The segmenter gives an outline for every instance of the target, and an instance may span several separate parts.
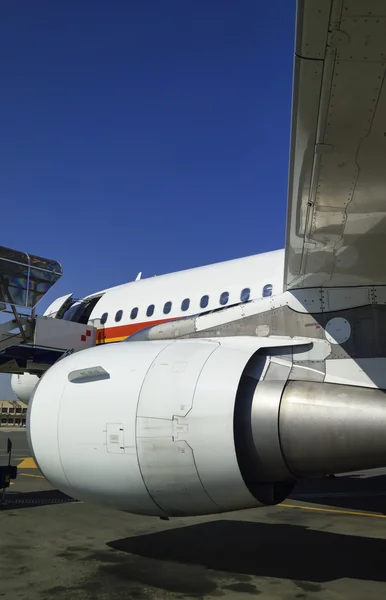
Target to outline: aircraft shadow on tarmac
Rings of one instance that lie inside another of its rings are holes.
[[[201,566],[218,571],[236,573],[253,576],[260,576],[320,583],[343,578],[350,578],[386,582],[386,540],[312,530],[303,526],[286,524],[271,524],[231,520],[222,520],[178,528],[171,530],[112,541],[107,544],[111,548],[144,558]]]
[[[58,490],[44,490],[46,491],[27,492],[25,493],[8,491],[5,496],[4,502],[0,504],[0,510],[10,510],[30,508],[34,507],[72,502],[77,502],[74,499],[67,496]]]
[[[374,512],[386,514],[386,475],[381,475],[369,476],[365,477],[358,475],[337,476],[336,478],[323,478],[300,481],[289,498],[311,503],[349,510],[355,510],[367,512]]]

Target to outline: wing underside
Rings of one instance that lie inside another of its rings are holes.
[[[325,286],[329,287],[386,284],[386,87],[385,80],[386,58],[386,0],[299,0],[298,5],[296,31],[289,186],[284,284],[286,289]]]

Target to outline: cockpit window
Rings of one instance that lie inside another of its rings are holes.
[[[273,288],[272,284],[266,284],[263,288],[262,295],[263,297],[267,297],[272,296]]]
[[[203,295],[200,302],[200,307],[202,308],[206,308],[208,306],[209,300],[209,296],[207,295]]]
[[[102,325],[106,323],[107,322],[108,314],[109,313],[104,313],[101,318],[100,321],[100,322]]]
[[[250,296],[250,288],[245,288],[241,291],[240,298],[241,302],[246,302],[249,300]]]

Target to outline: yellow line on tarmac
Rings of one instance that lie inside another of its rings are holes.
[[[26,473],[21,473],[18,475],[23,476],[24,476],[36,478],[40,478],[45,479],[45,477],[41,475],[37,475]]]
[[[29,457],[25,458],[21,458],[22,462],[17,465],[18,467],[18,469],[36,469],[38,468],[33,458],[32,457]]]
[[[319,507],[314,507],[302,505],[294,505],[283,503],[276,506],[297,509],[313,511],[316,511],[328,513],[342,514],[358,516],[363,516],[377,518],[386,518],[386,515],[381,514],[377,513],[369,513],[357,511],[352,511],[336,509],[330,509]]]

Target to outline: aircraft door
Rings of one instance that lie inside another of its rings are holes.
[[[43,314],[43,316],[55,318],[61,319],[64,314],[71,306],[73,303],[73,294],[71,293],[58,298],[52,302]]]

